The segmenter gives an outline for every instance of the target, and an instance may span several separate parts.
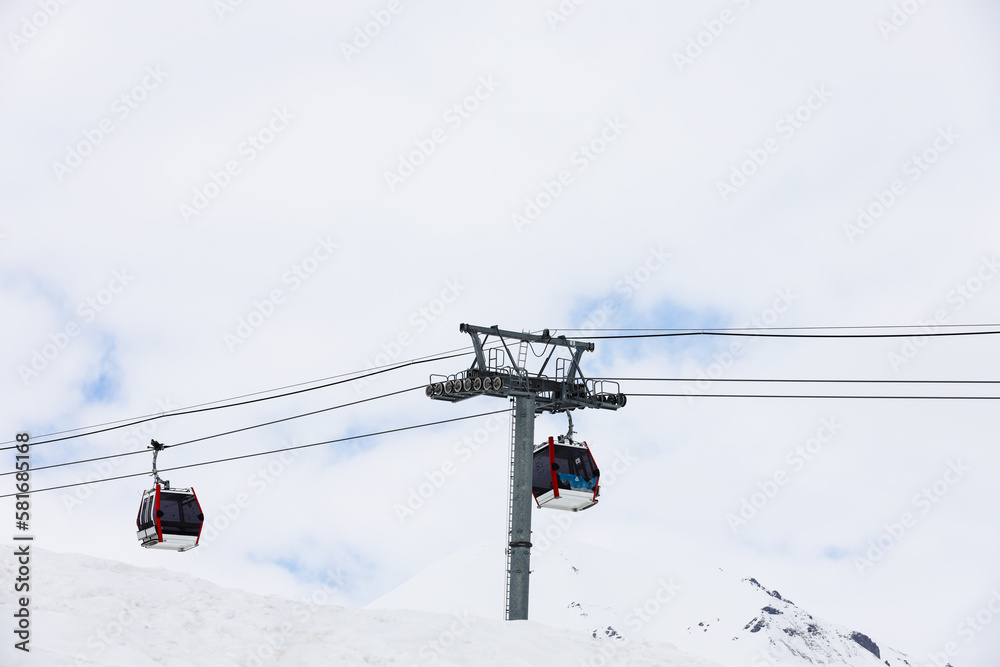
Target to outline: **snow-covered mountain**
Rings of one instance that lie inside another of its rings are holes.
[[[191,576],[83,556],[33,549],[31,565],[31,653],[22,653],[8,640],[0,649],[0,665],[42,667],[163,667],[232,667],[360,665],[541,665],[593,667],[615,665],[766,667],[774,665],[827,665],[833,667],[928,667],[926,663],[891,649],[859,630],[816,618],[764,583],[711,568],[687,565],[677,570],[655,567],[565,537],[532,555],[531,622],[502,622],[504,558],[500,545],[483,545],[460,553],[429,568],[364,609],[353,609],[226,589]],[[18,576],[10,545],[0,547],[0,572],[8,583]],[[17,604],[11,585],[0,588],[0,616],[11,620]]]
[[[470,613],[440,614],[423,611],[347,609],[226,589],[200,579],[160,569],[138,568],[117,562],[31,549],[30,653],[14,649],[12,631],[16,602],[11,585],[0,587],[0,617],[7,619],[6,639],[0,648],[0,665],[6,667],[264,667],[268,666],[321,667],[372,665],[407,667],[412,665],[511,666],[517,665],[586,666],[611,665],[685,667],[714,667],[716,663],[684,654],[666,643],[597,639],[579,631],[551,628],[532,621],[515,623],[480,618]],[[10,545],[0,546],[0,572],[7,585],[18,575]]]
[[[649,641],[668,642],[687,652],[712,659],[728,667],[753,667],[815,665],[858,667],[922,667],[928,664],[879,643],[863,631],[815,617],[763,582],[708,567],[688,564],[680,569],[653,566],[564,537],[546,549],[533,551],[529,618],[555,628],[571,629],[625,643]],[[483,545],[456,555],[428,569],[368,606],[377,609],[414,609],[448,613],[467,613],[495,618],[502,614],[503,586],[503,553],[500,545]]]

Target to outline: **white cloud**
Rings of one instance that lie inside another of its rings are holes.
[[[988,30],[997,10],[987,3],[927,4],[887,40],[876,27],[892,3],[727,3],[711,8],[593,1],[552,29],[544,5],[523,2],[494,7],[407,3],[361,53],[347,62],[339,47],[384,4],[284,7],[246,1],[220,19],[208,3],[196,9],[70,3],[21,49],[0,52],[3,145],[0,277],[6,432],[55,430],[150,412],[157,399],[187,405],[358,369],[406,334],[405,359],[464,346],[459,321],[507,328],[582,327],[605,299],[619,297],[611,326],[740,326],[764,313],[783,289],[798,296],[775,326],[921,324],[944,307],[952,323],[996,322],[996,282],[959,311],[946,297],[997,250],[995,186],[997,48]],[[993,412],[986,402],[827,402],[637,398],[619,413],[581,414],[577,425],[599,452],[632,445],[645,462],[578,522],[595,542],[669,551],[674,531],[733,569],[757,572],[831,618],[858,619],[905,651],[936,650],[958,624],[929,610],[974,608],[994,585],[996,511],[986,495],[999,464],[989,441]],[[497,435],[402,527],[392,507],[429,472],[439,469],[472,424],[463,422],[350,447],[305,450],[215,543],[186,556],[143,553],[130,528],[144,478],[104,483],[70,514],[56,492],[36,497],[42,546],[196,571],[221,582],[294,595],[310,586],[274,563],[291,552],[308,570],[341,565],[355,578],[348,602],[362,604],[445,554],[504,531],[506,433]],[[725,377],[996,378],[995,341],[934,339],[896,372],[887,359],[901,341],[749,341]],[[181,464],[505,407],[494,399],[443,406],[416,393],[171,451],[163,458]],[[599,341],[585,368],[609,375],[691,376],[708,368],[731,341],[672,344]],[[870,575],[860,579],[848,557],[833,561],[823,553],[854,553],[956,456],[977,466]],[[783,489],[739,537],[729,531],[725,516],[830,414],[847,424],[834,445]],[[344,387],[271,404],[163,421],[155,436],[169,443],[357,398],[354,388]],[[628,128],[519,236],[510,219],[615,117]],[[854,244],[843,229],[949,125],[961,136]],[[16,372],[124,267],[136,277],[27,387]],[[438,126],[449,108],[475,91],[483,76],[501,83],[394,192],[383,175]],[[193,484],[216,513],[247,488],[262,459],[177,472],[177,483]],[[716,185],[771,136],[781,144],[732,197],[722,202]],[[682,73],[672,59],[725,6],[737,16]],[[51,166],[107,116],[115,127],[61,183]],[[187,225],[177,212],[232,159],[241,172]],[[466,361],[453,360],[373,379],[366,396],[422,383],[429,372],[456,372]],[[287,299],[232,353],[223,338],[277,288]],[[52,460],[120,452],[121,435],[47,445]],[[114,341],[114,403],[86,401],[106,340]],[[294,293],[282,276],[328,236],[338,248]],[[239,146],[268,125],[277,108],[295,117],[251,163]],[[111,105],[142,82],[148,67],[170,73],[125,119]],[[615,286],[643,266],[652,247],[670,256],[627,300]],[[791,135],[777,125],[824,85],[832,96]],[[456,279],[464,290],[433,319],[412,320]],[[23,1],[0,12],[5,32],[16,30],[37,5]],[[74,482],[92,469],[36,473],[36,484]],[[145,455],[123,461],[119,474],[144,470]],[[560,418],[545,418],[537,429],[563,428]]]

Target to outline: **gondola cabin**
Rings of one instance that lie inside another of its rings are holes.
[[[557,443],[551,436],[548,441],[536,446],[533,453],[533,493],[538,507],[571,511],[580,511],[596,504],[599,493],[599,471],[586,443],[578,443],[561,437]]]
[[[197,497],[193,489],[173,489],[157,484],[154,488],[144,492],[137,518],[137,537],[144,548],[178,551],[184,551],[192,549],[198,545],[204,519]]]

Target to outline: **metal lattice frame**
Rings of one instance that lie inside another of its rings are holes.
[[[594,350],[594,343],[569,340],[564,336],[552,337],[546,329],[541,335],[501,330],[497,326],[483,327],[461,324],[460,331],[470,335],[475,353],[475,358],[470,368],[450,376],[432,375],[426,390],[427,397],[437,400],[455,402],[481,395],[485,395],[505,398],[532,395],[536,397],[535,414],[546,412],[555,413],[581,408],[617,409],[625,405],[626,399],[616,382],[587,380],[581,371],[580,362],[583,352]],[[520,365],[507,344],[508,339],[542,344],[551,348],[537,373],[532,373]],[[554,366],[554,377],[546,376],[545,372],[557,350],[563,348],[571,350],[571,358],[557,357]],[[497,337],[502,347],[486,349],[485,345],[491,335]]]

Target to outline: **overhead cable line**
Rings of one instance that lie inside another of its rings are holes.
[[[711,394],[679,393],[638,393],[626,392],[630,400],[634,397],[681,397],[704,398],[756,398],[779,399],[880,399],[903,400],[1000,400],[1000,396],[939,396],[917,395],[818,395],[795,394],[783,395],[759,394]]]
[[[165,448],[171,448],[233,434],[317,414],[397,395],[424,388],[424,384],[414,387],[364,399],[273,420],[185,441],[166,446]],[[42,466],[32,467],[32,472],[116,458],[140,454],[148,454],[149,448],[140,450],[102,456],[85,459]],[[17,473],[16,469],[0,473],[0,477]]]
[[[268,393],[340,378],[359,373],[362,371],[352,371],[324,378],[296,383],[275,388],[263,390],[221,399],[186,406],[176,409],[183,410],[202,407]],[[65,434],[88,429],[119,424],[133,420],[149,417],[159,417],[171,412],[170,410],[114,420],[88,426],[72,428],[34,437],[41,438]],[[9,444],[14,441],[4,441],[0,444]],[[449,354],[453,350],[441,354]]]
[[[503,409],[455,418],[402,427],[364,434],[306,444],[275,449],[267,451],[235,456],[192,464],[158,469],[160,473],[228,462],[296,450],[372,437],[411,430],[482,417],[502,413],[509,413],[509,409]],[[150,476],[149,472],[144,471],[96,480],[88,482],[80,482],[31,490],[31,495],[43,492],[143,476]],[[16,492],[11,494],[0,495],[0,499],[15,496]]]
[[[573,336],[577,340],[639,339],[646,338],[660,338],[698,336],[742,337],[785,338],[845,339],[935,337],[945,337],[991,335],[1000,335],[1000,330],[978,331],[946,332],[905,333],[861,334],[811,334],[789,333],[763,333],[758,330],[743,331],[706,329],[694,331],[679,331],[668,333],[604,335],[600,336]]]
[[[754,383],[814,383],[821,384],[825,383],[892,384],[1000,384],[1000,380],[936,380],[918,379],[914,380],[898,379],[812,379],[768,378],[712,378],[708,377],[694,378],[623,377],[597,377],[589,379],[597,381],[603,380],[610,381],[679,382],[731,382]]]
[[[641,332],[691,332],[714,331],[718,332],[741,331],[804,331],[827,330],[861,330],[904,329],[925,329],[931,326],[935,329],[950,328],[1000,328],[1000,324],[944,324],[924,325],[918,324],[916,325],[881,325],[859,326],[816,326],[794,327],[729,327],[715,328],[711,327],[693,328],[567,328],[550,329],[551,331],[584,332],[590,331]],[[922,335],[915,332],[914,336]]]
[[[35,438],[49,438],[32,443],[36,445],[94,435],[112,430],[129,427],[162,418],[239,406],[255,402],[274,399],[324,388],[419,364],[462,356],[471,352],[469,346],[374,369],[371,373],[363,374],[357,371],[250,393],[189,406],[177,410],[150,414],[44,434]],[[552,329],[556,331],[650,331],[671,333],[588,337],[588,339],[602,339],[685,336],[694,335],[750,335],[766,337],[900,337],[946,335],[979,335],[1000,333],[996,331],[981,332],[863,335],[859,334],[847,336],[804,336],[785,334],[766,334],[761,331],[795,331],[818,330],[918,328],[923,325],[883,325],[879,326],[856,326],[748,328],[686,329]],[[227,403],[230,401],[341,378],[355,376],[348,379],[290,392],[234,403]],[[950,328],[954,327],[975,328],[989,327],[1000,328],[1000,324],[955,325],[935,325],[935,328]],[[14,449],[14,446],[0,446],[0,451]],[[0,441],[0,445],[10,445],[16,441]],[[85,433],[65,435],[84,429]],[[56,435],[64,435],[60,438],[51,438]],[[752,333],[738,334],[743,331]]]
[[[106,426],[85,432],[33,442],[33,446],[88,436],[128,427],[163,418],[179,416],[235,407],[318,390],[362,379],[416,365],[463,356],[472,353],[469,351],[452,354],[444,353],[375,369],[370,372],[356,375],[359,371],[332,377],[355,376],[303,389],[231,403],[216,405],[221,401],[214,401],[176,410],[139,417],[131,420],[121,420],[106,423],[117,425]],[[14,449],[16,445],[0,447],[0,451]],[[262,393],[268,393],[276,390],[267,390],[243,396],[252,396]],[[45,438],[59,433],[54,433],[37,437]],[[8,444],[15,441],[7,441],[2,444]],[[310,383],[301,383],[292,387]],[[69,431],[82,430],[78,428]],[[458,348],[464,350],[470,348]]]

